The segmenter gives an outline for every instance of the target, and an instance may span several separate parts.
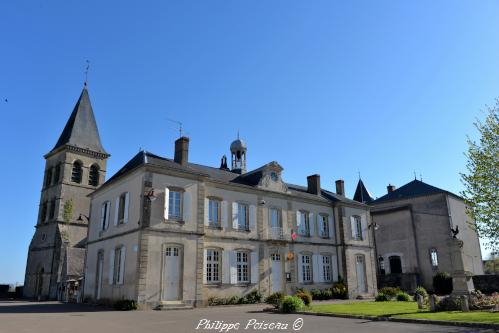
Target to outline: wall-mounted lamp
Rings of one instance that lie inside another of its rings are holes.
[[[83,217],[88,221],[86,222],[90,222],[89,217],[85,215],[80,213],[78,219],[77,217],[77,222],[81,222],[79,223],[83,222],[83,218],[81,217]]]
[[[152,189],[148,191],[145,195],[146,198],[151,202],[155,201],[157,198],[157,196],[155,194],[154,189]]]
[[[376,231],[378,230],[380,226],[376,223],[375,222],[371,222],[373,223],[369,224],[368,228],[372,228]]]

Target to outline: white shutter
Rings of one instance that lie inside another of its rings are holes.
[[[207,249],[204,249],[203,254],[203,283],[207,284]]]
[[[231,282],[231,265],[229,251],[224,250],[222,253],[222,282],[225,284],[230,284]]]
[[[107,214],[106,210],[107,202],[105,202],[101,207],[101,221],[100,230],[105,230],[106,226],[105,227],[106,221],[106,214]]]
[[[319,255],[315,254],[313,254],[312,257],[312,264],[313,278],[313,282],[316,283],[320,282],[319,271]]]
[[[259,263],[258,252],[256,251],[252,251],[251,254],[251,283],[254,284],[258,283],[259,281]]]
[[[298,281],[299,283],[303,283],[303,272],[302,259],[302,255],[300,254],[298,254],[297,258],[298,264],[297,262],[298,272]]]
[[[232,205],[232,225],[233,229],[238,229],[238,204],[237,202],[233,202]]]
[[[320,237],[324,234],[324,227],[322,221],[322,215],[320,214],[316,214],[317,235]]]
[[[124,246],[121,247],[120,256],[120,267],[118,284],[123,284],[124,282],[125,264],[126,251],[126,247]]]
[[[209,200],[210,199],[206,198],[204,200],[205,205],[204,206],[204,222],[205,226],[209,226]]]
[[[228,228],[228,204],[225,200],[221,202],[221,222],[222,226],[224,229]]]
[[[107,209],[106,210],[105,224],[104,228],[107,230],[109,226],[110,218],[111,202],[109,201],[107,201],[106,204]]]
[[[336,255],[332,255],[331,257],[332,265],[332,277],[334,282],[337,282],[338,280],[338,266],[337,257]]]
[[[120,197],[117,197],[115,201],[115,208],[114,225],[116,226],[118,225],[119,213],[119,209]]]
[[[124,222],[125,224],[128,223],[129,211],[129,192],[126,192],[125,197],[124,217]]]
[[[230,270],[230,283],[232,284],[236,284],[237,282],[237,268],[236,257],[236,253],[235,251],[231,251],[229,252]]]
[[[333,216],[328,216],[329,235],[330,238],[334,240],[335,238],[335,229],[334,225]]]
[[[310,235],[312,238],[315,234],[315,227],[314,214],[310,212],[309,215],[309,223],[310,231]]]
[[[113,285],[114,273],[114,267],[115,253],[114,249],[111,249],[110,254],[109,266],[109,270],[108,279],[109,285]]]
[[[352,216],[350,217],[351,221],[350,220],[351,224],[351,236],[354,240],[356,237],[356,222],[354,216]]]
[[[250,205],[249,208],[249,226],[250,230],[255,230],[256,228],[256,206],[254,205]]]
[[[298,229],[298,233],[301,233],[302,228],[301,227],[300,211],[298,211],[300,210],[296,211],[296,225]]]
[[[191,197],[190,192],[186,191],[183,194],[183,219],[186,223],[190,221],[191,213]]]
[[[164,199],[164,219],[167,220],[168,220],[169,214],[169,189],[167,188],[165,188]]]
[[[366,216],[365,214],[361,216],[361,227],[362,239],[365,240],[367,239],[367,221]]]

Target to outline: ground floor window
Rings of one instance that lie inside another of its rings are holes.
[[[236,254],[237,276],[237,282],[240,283],[249,283],[249,267],[248,252],[242,251],[238,251]]]
[[[220,281],[220,251],[212,249],[208,249],[206,253],[206,279],[207,283],[219,283]]]
[[[322,258],[322,270],[323,278],[324,282],[330,282],[332,279],[332,271],[331,260],[331,256],[327,255],[323,255]]]
[[[311,256],[309,255],[302,255],[301,258],[302,272],[302,276],[303,282],[312,282],[312,273]]]

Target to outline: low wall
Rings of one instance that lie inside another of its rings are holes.
[[[475,289],[479,290],[484,293],[488,293],[499,292],[499,275],[476,275],[472,277]]]
[[[402,274],[396,274],[378,275],[378,290],[384,287],[398,287],[403,290],[407,292],[413,292],[419,284],[419,279],[418,274],[412,273],[404,273]]]

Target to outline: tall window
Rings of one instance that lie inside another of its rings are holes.
[[[431,264],[433,268],[437,268],[438,266],[438,254],[436,249],[434,248],[433,247],[430,251],[430,254]]]
[[[219,200],[213,199],[209,199],[209,225],[213,227],[219,227],[220,225],[220,219],[221,203]]]
[[[182,210],[181,203],[181,192],[172,190],[170,190],[169,193],[169,201],[168,218],[171,219],[177,220],[181,219],[181,214]]]
[[[319,214],[319,221],[320,237],[325,238],[329,238],[330,233],[329,229],[328,216],[326,215],[321,214],[320,216]]]
[[[308,212],[304,211],[300,211],[299,218],[300,218],[299,225],[299,231],[300,235],[308,237],[310,236],[310,225],[309,216]]]
[[[301,256],[302,274],[302,278],[303,282],[307,283],[308,282],[312,282],[312,264],[311,256],[309,255],[303,255]]]
[[[54,200],[50,202],[49,211],[49,219],[53,219],[55,214],[55,200]]]
[[[54,170],[54,181],[53,179],[54,184],[57,184],[59,182],[60,176],[61,167],[60,164],[57,164]]]
[[[361,217],[359,216],[353,216],[352,219],[352,235],[353,239],[358,240],[363,240],[362,232],[362,228]]]
[[[237,275],[237,282],[240,283],[249,283],[249,266],[248,253],[244,251],[239,251],[236,253]]]
[[[220,266],[221,268],[220,259],[220,252],[217,250],[212,249],[208,249],[206,253],[206,279],[207,283],[219,283],[220,281]]]
[[[330,282],[332,279],[332,273],[331,256],[327,255],[323,255],[322,257],[323,277],[324,282]]]
[[[123,284],[124,272],[124,267],[123,267],[125,260],[124,256],[125,256],[124,246],[115,249],[114,270],[114,283],[117,284]]]
[[[47,217],[47,202],[42,203],[41,212],[40,216],[41,222],[45,222]]]
[[[399,256],[390,256],[389,258],[390,270],[390,274],[401,274],[402,272],[401,257]]]
[[[81,183],[82,177],[82,166],[81,162],[77,161],[73,162],[72,171],[71,181],[77,183]]]
[[[98,186],[99,184],[99,168],[97,165],[93,165],[90,167],[89,174],[88,185],[94,186]]]
[[[243,230],[249,230],[249,209],[248,205],[242,203],[238,203],[238,229]]]
[[[281,227],[280,222],[279,210],[276,208],[270,208],[269,212],[270,222],[272,228],[279,228]]]
[[[103,231],[107,229],[109,224],[110,208],[110,201],[106,201],[106,202],[102,204],[101,209],[101,230]]]
[[[126,199],[127,193],[124,193],[120,195],[119,199],[118,218],[118,222],[119,224],[123,224],[125,223],[125,219]]]
[[[51,185],[52,177],[52,170],[51,168],[46,171],[45,184],[46,187]]]

